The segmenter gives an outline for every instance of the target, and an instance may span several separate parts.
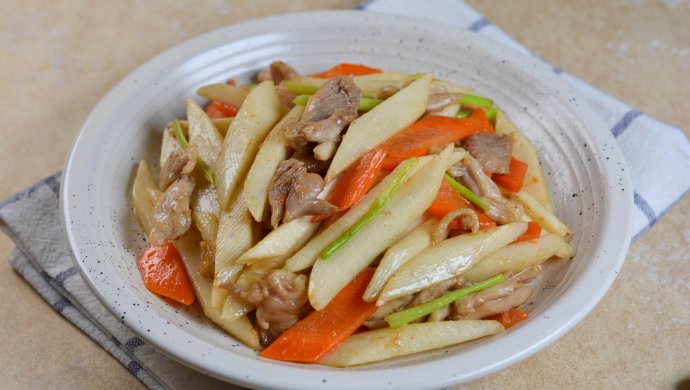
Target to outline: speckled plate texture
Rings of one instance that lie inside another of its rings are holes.
[[[100,101],[84,125],[67,160],[61,199],[67,235],[85,281],[106,307],[142,338],[175,359],[221,379],[250,386],[307,389],[338,388],[437,388],[482,377],[525,358],[548,345],[579,322],[603,296],[621,267],[630,237],[632,195],[622,156],[612,136],[582,99],[541,63],[474,34],[436,23],[390,15],[346,11],[293,14],[233,25],[198,37],[163,53],[127,76]],[[128,194],[136,164],[141,158],[157,162],[162,128],[170,119],[185,116],[184,98],[193,97],[198,86],[234,78],[242,82],[277,58],[286,61],[307,75],[341,62],[361,63],[394,71],[433,72],[436,77],[476,88],[477,93],[492,97],[539,150],[558,215],[573,229],[572,242],[577,254],[571,260],[555,264],[541,281],[529,307],[530,319],[506,333],[460,346],[351,369],[336,369],[315,365],[299,365],[266,360],[210,324],[195,306],[185,309],[170,305],[145,290],[136,267],[136,257],[145,244],[130,207]]]

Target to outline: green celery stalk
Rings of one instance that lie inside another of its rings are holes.
[[[496,107],[492,107],[490,108],[483,108],[483,110],[487,117],[491,123],[491,124],[495,126],[497,115],[500,110],[500,109]]]
[[[445,180],[457,191],[465,198],[472,203],[478,207],[483,211],[489,210],[489,206],[477,195],[457,181],[453,177],[446,173],[445,176]]]
[[[360,97],[359,107],[359,111],[368,111],[379,105],[382,101],[382,100],[374,98],[372,98],[362,97],[361,99]]]
[[[173,130],[173,134],[183,150],[188,148],[189,144],[184,136],[180,122],[176,119],[174,119],[172,125]],[[215,174],[211,168],[199,157],[197,157],[197,165],[202,171],[204,177],[210,182],[213,187],[216,187],[216,179]]]
[[[401,168],[387,185],[379,196],[375,200],[366,213],[349,229],[325,248],[320,257],[325,261],[347,243],[354,235],[376,217],[382,211],[393,195],[400,187],[418,162],[418,158],[414,157],[407,160]]]
[[[189,145],[183,133],[183,131],[180,123],[178,119],[174,119],[172,123],[173,133],[177,141],[183,149],[188,149]]]
[[[383,101],[379,99],[362,97],[359,102],[359,106],[358,111],[368,111],[372,109],[378,105]],[[293,103],[296,105],[306,106],[309,99],[312,95],[307,94],[303,94],[295,97]]]
[[[505,280],[504,274],[499,274],[469,287],[457,290],[427,302],[402,311],[391,314],[384,318],[391,328],[397,328],[430,314],[451,304],[461,298],[473,293],[481,291],[501,283]]]
[[[470,110],[462,109],[461,111],[460,109],[456,115],[457,118],[470,118],[472,114],[472,111]]]
[[[463,107],[468,106],[482,108],[491,108],[493,105],[493,101],[488,98],[476,95],[468,94],[464,93],[459,102]]]
[[[320,86],[307,84],[302,83],[296,80],[291,80],[283,82],[285,85],[288,91],[293,93],[297,95],[311,95],[316,93],[320,88]]]

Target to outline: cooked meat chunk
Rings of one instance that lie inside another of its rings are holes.
[[[514,278],[509,278],[500,284],[474,294],[462,298],[453,304],[453,310],[452,319],[477,319],[484,318],[488,316],[501,313],[513,307],[517,307],[525,303],[531,295],[532,291],[532,287],[524,284]]]
[[[282,61],[275,61],[270,64],[269,70],[271,78],[275,84],[278,84],[285,80],[290,80],[298,76],[298,73],[290,66],[286,63]]]
[[[518,221],[520,220],[523,214],[523,209],[521,204],[517,201],[505,199],[498,200],[485,197],[482,198],[489,207],[485,212],[486,215],[500,225]]]
[[[288,90],[284,83],[276,85],[276,92],[278,96],[281,103],[285,106],[289,108],[295,107],[294,100],[296,95]]]
[[[445,107],[458,101],[458,99],[456,95],[446,92],[442,92],[440,93],[436,93],[430,94],[428,99],[427,106],[427,112],[432,113],[441,110]]]
[[[318,196],[323,190],[323,179],[318,174],[312,173],[306,173],[306,168],[303,175],[296,178],[292,183],[291,189],[286,201],[284,221],[286,222],[307,215],[327,215],[336,212],[339,208],[326,201],[318,198]]]
[[[395,94],[396,93],[400,91],[400,88],[393,86],[383,86],[378,92],[376,97],[381,100],[385,100],[389,98]]]
[[[161,191],[165,191],[169,186],[183,175],[189,175],[194,169],[196,164],[198,153],[197,145],[191,145],[190,147],[184,150],[177,150],[173,151],[165,162],[161,170],[159,180],[159,187]]]
[[[160,245],[167,241],[175,239],[185,233],[191,225],[192,221],[190,203],[192,193],[196,184],[193,178],[185,175],[180,178],[170,185],[166,190],[157,200],[153,214],[153,226],[148,238],[150,242],[156,245]]]
[[[308,149],[300,149],[293,154],[291,158],[296,159],[304,163],[305,167],[309,173],[315,173],[322,174],[327,171],[330,163],[328,161],[324,161],[316,159],[315,155]]]
[[[500,200],[502,198],[500,190],[496,184],[492,181],[490,177],[486,175],[478,161],[471,156],[467,156],[461,161],[467,169],[467,175],[475,184],[478,189],[475,193],[481,196],[488,198]]]
[[[282,218],[285,222],[306,215],[325,215],[337,211],[337,207],[317,197],[323,189],[323,179],[318,174],[308,173],[304,163],[292,158],[281,163],[277,169],[269,186],[269,204],[271,208],[271,223],[275,228]]]
[[[298,76],[298,73],[291,67],[286,63],[282,61],[275,61],[270,64],[269,69],[259,72],[256,79],[260,82],[268,80],[272,80],[276,85],[280,84],[283,80],[290,80]]]
[[[263,330],[262,340],[268,344],[285,330],[292,326],[299,321],[307,300],[307,276],[280,269],[271,272],[265,278],[254,283],[246,290],[233,286],[233,292],[242,298],[256,305],[256,320],[259,327]]]
[[[512,153],[512,138],[509,134],[500,136],[493,134],[484,133],[471,135],[462,142],[463,146],[480,164],[483,169],[489,173],[510,174],[510,161]]]
[[[298,160],[292,158],[280,163],[270,182],[268,194],[268,198],[272,213],[271,218],[271,222],[272,226],[276,227],[285,214],[285,204],[291,188],[292,182],[301,174],[302,170],[307,171],[304,167],[304,163]]]
[[[329,80],[310,98],[300,121],[287,124],[284,131],[288,145],[295,149],[299,149],[305,146],[310,142],[320,143],[325,142],[336,142],[340,140],[340,132],[357,117],[360,98],[362,94],[358,87],[354,84],[352,77],[337,77]]]

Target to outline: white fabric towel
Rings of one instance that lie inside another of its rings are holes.
[[[31,284],[57,312],[70,321],[110,353],[150,389],[231,388],[227,385],[184,366],[166,357],[137,337],[103,307],[84,284],[75,267],[61,229],[58,197],[60,177],[58,173],[0,203],[0,227],[15,243],[17,248],[10,259],[13,268]],[[604,94],[572,76],[555,69],[553,70],[582,93],[600,115],[618,141],[630,169],[633,183],[635,204],[634,240],[642,234],[689,192],[690,186],[690,174],[678,175],[673,173],[690,171],[690,143],[681,131],[659,122]],[[530,55],[528,51],[460,0],[379,0],[366,2],[359,9],[408,15],[443,22],[474,31]]]

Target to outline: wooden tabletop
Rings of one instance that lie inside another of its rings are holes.
[[[27,0],[0,8],[0,118],[0,155],[4,161],[0,176],[0,200],[59,170],[75,135],[95,103],[120,79],[154,55],[186,39],[228,24],[272,14],[327,8],[353,8],[358,0],[169,2],[164,0],[103,2]],[[474,382],[467,388],[660,388],[690,388],[690,217],[690,196],[661,219],[656,226],[631,246],[626,262],[615,283],[595,310],[570,332],[536,355],[503,371]],[[545,60],[651,116],[690,132],[690,0],[542,1],[467,0],[477,10]],[[11,269],[7,261],[14,244],[5,236],[0,234],[0,371],[2,388],[143,388],[125,368],[57,313]]]

